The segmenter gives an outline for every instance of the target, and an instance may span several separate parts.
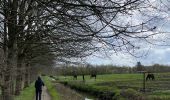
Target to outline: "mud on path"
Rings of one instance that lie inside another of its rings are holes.
[[[58,93],[59,93],[61,100],[85,100],[85,98],[81,95],[75,91],[71,89],[70,88],[63,85],[59,83],[56,83],[56,88]]]

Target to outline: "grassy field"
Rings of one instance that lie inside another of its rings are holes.
[[[89,92],[93,91],[91,94],[108,92],[114,93],[114,97],[123,99],[124,98],[129,98],[129,100],[131,99],[138,98],[145,100],[156,100],[154,99],[161,100],[170,100],[170,73],[155,73],[155,80],[153,81],[147,81],[146,84],[146,88],[147,92],[145,93],[141,92],[140,90],[142,89],[143,85],[143,75],[141,74],[118,74],[102,75],[98,75],[96,80],[94,79],[90,79],[90,77],[89,76],[85,76],[86,82],[85,80],[85,84],[82,80],[82,76],[78,76],[78,80],[73,80],[73,77],[71,76],[67,76],[66,78],[62,76],[58,77],[55,78],[57,78],[62,82],[69,85],[73,88],[75,88],[82,91]],[[95,91],[99,91],[100,92],[95,92]],[[135,98],[130,98],[133,97]]]

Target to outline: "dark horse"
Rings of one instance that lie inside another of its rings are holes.
[[[73,79],[76,79],[77,81],[77,75],[75,75],[77,74],[73,75]]]
[[[95,80],[97,75],[95,74],[91,74],[90,78],[93,78],[94,76]]]
[[[146,82],[149,78],[150,81],[150,79],[155,80],[154,74],[150,73],[149,72],[146,78]]]

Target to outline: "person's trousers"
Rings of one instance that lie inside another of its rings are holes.
[[[41,96],[42,90],[36,90],[36,100],[41,100]]]

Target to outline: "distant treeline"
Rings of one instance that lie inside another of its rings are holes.
[[[60,75],[74,75],[72,74],[83,75],[81,74],[87,75],[95,73],[96,74],[105,74],[122,73],[138,73],[140,71],[146,71],[155,73],[166,72],[170,72],[170,66],[157,64],[155,64],[151,66],[147,66],[139,65],[141,66],[136,65],[135,67],[122,66],[106,65],[98,65],[92,66],[94,65],[78,66],[62,66],[54,68],[53,72],[55,72],[55,74]]]

